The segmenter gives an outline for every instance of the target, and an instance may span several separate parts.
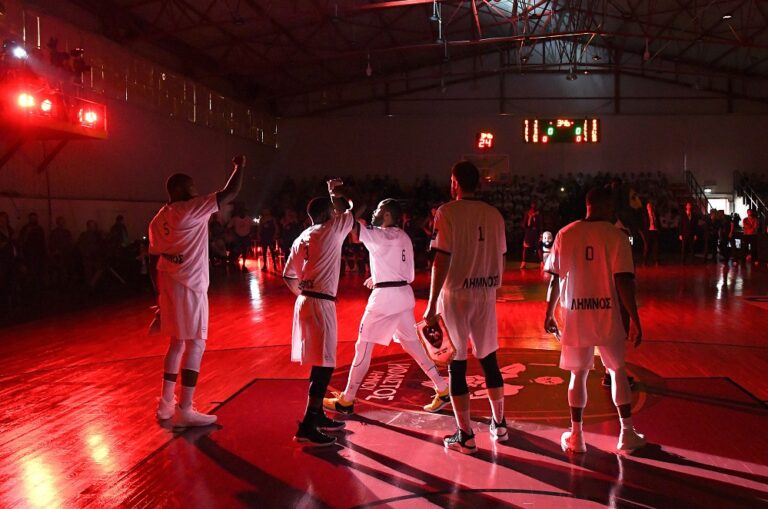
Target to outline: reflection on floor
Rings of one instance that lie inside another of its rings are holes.
[[[613,454],[619,425],[597,371],[589,376],[590,399],[585,426],[589,453],[572,458],[560,452],[558,439],[567,423],[565,374],[557,368],[557,344],[541,330],[545,284],[538,271],[509,271],[499,298],[500,363],[504,371],[507,417],[513,429],[507,445],[492,444],[487,429],[488,408],[477,364],[470,362],[470,384],[480,452],[472,457],[444,451],[440,439],[454,427],[450,414],[430,415],[419,410],[432,392],[398,344],[379,348],[359,398],[358,415],[350,419],[337,447],[322,452],[296,448],[290,440],[304,403],[307,369],[288,363],[292,299],[275,273],[213,274],[211,294],[211,333],[197,396],[198,407],[218,413],[221,426],[176,435],[153,420],[164,342],[145,334],[151,299],[138,298],[0,330],[0,398],[4,403],[0,420],[0,507],[602,507],[768,507],[767,427],[768,371],[768,331],[760,302],[768,291],[768,273],[741,266],[724,269],[713,266],[642,268],[638,275],[646,342],[628,356],[629,368],[639,382],[634,402],[635,424],[654,444],[626,458]],[[340,367],[331,384],[342,388],[367,294],[360,275],[343,277],[339,294]],[[427,277],[421,274],[413,286],[423,298]]]

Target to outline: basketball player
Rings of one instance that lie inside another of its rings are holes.
[[[299,424],[294,440],[308,445],[325,446],[332,445],[337,439],[322,432],[340,430],[345,423],[328,419],[323,410],[323,400],[336,363],[337,325],[335,301],[339,282],[342,243],[355,225],[351,201],[335,189],[341,184],[341,180],[328,180],[329,198],[321,197],[312,199],[307,206],[307,212],[313,225],[303,231],[293,243],[284,269],[283,278],[289,288],[297,297],[294,309],[291,361],[311,365],[308,400],[304,417]]]
[[[427,355],[416,334],[414,315],[415,298],[410,284],[414,278],[414,257],[412,240],[399,226],[402,214],[400,204],[395,199],[384,199],[373,213],[371,226],[361,228],[357,224],[352,233],[353,242],[362,242],[370,253],[371,276],[365,283],[372,291],[360,325],[354,358],[345,390],[341,393],[335,393],[333,398],[324,398],[323,405],[326,409],[346,414],[353,413],[356,394],[369,368],[374,344],[388,345],[393,337],[416,362],[435,385],[436,393],[431,403],[424,406],[425,411],[436,412],[450,403],[448,385],[439,373],[434,363]]]
[[[571,223],[558,233],[545,270],[551,274],[545,323],[545,330],[558,336],[562,342],[560,368],[571,371],[568,393],[572,427],[561,436],[561,446],[565,452],[584,453],[586,449],[582,428],[583,411],[587,402],[586,380],[589,370],[593,368],[595,347],[599,347],[602,361],[612,378],[612,396],[620,417],[621,431],[617,447],[618,451],[631,451],[646,444],[644,437],[633,429],[631,414],[631,392],[624,365],[625,339],[637,346],[641,343],[642,333],[634,292],[634,271],[631,246],[626,235],[612,224],[614,206],[610,190],[596,187],[587,194],[586,203],[587,213],[585,219]],[[563,330],[559,331],[554,315],[555,307],[559,299],[563,320]],[[628,332],[624,327],[620,309],[623,305],[629,316]]]
[[[166,185],[169,199],[152,220],[149,227],[150,254],[154,256],[157,274],[156,278],[159,295],[161,333],[170,336],[170,344],[165,357],[162,390],[156,413],[158,419],[164,420],[174,417],[174,425],[178,427],[205,426],[216,422],[218,416],[204,414],[195,410],[192,403],[208,332],[208,303],[207,292],[209,283],[208,224],[210,216],[235,199],[242,186],[245,156],[238,156],[233,159],[234,169],[224,189],[216,193],[199,196],[191,177],[180,173],[169,176]],[[177,377],[185,354],[181,374],[182,390],[178,407],[174,396]]]
[[[457,350],[455,358],[449,366],[450,395],[458,427],[454,435],[444,437],[444,447],[471,454],[477,450],[470,418],[470,400],[466,377],[468,343],[472,344],[474,355],[479,359],[485,376],[492,413],[490,429],[492,439],[504,442],[508,437],[504,411],[503,379],[495,356],[498,348],[496,313],[496,289],[501,285],[506,247],[504,219],[497,209],[477,199],[475,193],[479,180],[479,172],[472,163],[464,161],[453,165],[451,177],[451,193],[454,200],[441,206],[437,211],[430,249],[436,252],[431,275],[430,296],[424,318],[429,324],[434,324],[436,314],[440,312]]]

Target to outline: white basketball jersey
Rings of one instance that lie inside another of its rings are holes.
[[[209,284],[208,233],[208,222],[210,215],[218,211],[216,193],[200,196],[188,200],[170,203],[162,207],[149,224],[149,252],[154,255],[162,255],[158,261],[157,270],[165,273],[179,283],[195,291],[206,292]]]
[[[413,246],[410,238],[402,229],[395,227],[383,228],[370,226],[361,228],[360,239],[370,254],[371,277],[374,283],[404,281],[411,283],[414,278],[414,261]]]
[[[471,199],[461,199],[444,204],[437,210],[430,249],[450,254],[450,268],[443,288],[448,290],[467,289],[494,289],[500,286],[504,269],[504,255],[506,251],[505,224],[502,216],[496,208],[482,201]]]
[[[337,292],[341,263],[341,248],[346,237],[350,232],[355,221],[351,211],[338,214],[324,223],[312,226],[303,231],[293,244],[283,274],[287,278],[300,279],[299,285],[301,289],[324,294],[335,297]]]
[[[615,275],[621,273],[634,273],[633,258],[627,235],[612,224],[604,221],[576,221],[563,228],[557,235],[551,252],[545,264],[545,270],[560,277],[560,304],[564,323],[561,329],[561,343],[570,346],[597,346],[625,340],[626,336],[620,313],[620,303],[614,280]]]

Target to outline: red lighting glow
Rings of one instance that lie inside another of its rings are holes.
[[[91,125],[95,124],[98,119],[97,113],[91,110],[85,110],[81,109],[79,112],[79,119],[82,125]]]
[[[483,150],[492,149],[494,145],[494,134],[490,132],[481,132],[477,134],[476,141],[476,148]]]
[[[21,93],[18,97],[17,101],[18,105],[22,108],[31,108],[35,106],[35,99],[32,95],[25,93]]]

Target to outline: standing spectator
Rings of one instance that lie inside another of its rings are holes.
[[[81,259],[82,263],[85,282],[91,290],[95,289],[106,268],[106,253],[104,237],[95,220],[88,220],[86,224],[86,230],[79,237],[77,243],[77,249]]]
[[[15,276],[16,248],[14,240],[14,231],[10,224],[9,217],[6,212],[0,210],[0,305],[10,305],[15,295]]]
[[[284,211],[284,213],[280,223],[280,249],[282,257],[284,263],[290,253],[290,249],[294,241],[302,232],[302,225],[299,223],[297,214],[294,209],[289,208]]]
[[[228,226],[234,234],[234,238],[230,255],[230,263],[235,265],[239,264],[239,260],[242,256],[242,272],[247,272],[246,263],[251,246],[251,235],[253,224],[253,218],[248,215],[244,206],[238,205],[230,221]]]
[[[759,229],[759,221],[755,215],[754,210],[750,208],[747,211],[747,216],[743,221],[743,228],[742,247],[743,251],[746,255],[745,259],[747,263],[749,263],[757,260],[757,237]]]
[[[703,236],[704,248],[704,261],[707,263],[710,253],[714,262],[717,262],[717,236],[719,225],[718,212],[716,209],[712,209],[709,214],[710,215],[705,216]]]
[[[653,203],[650,200],[646,205],[646,212],[644,216],[643,227],[643,264],[647,266],[649,262],[649,253],[652,257],[654,265],[658,265],[659,232],[660,222]]]
[[[678,234],[681,244],[680,259],[681,263],[685,264],[692,258],[695,243],[698,238],[697,223],[697,219],[694,214],[693,209],[693,205],[690,201],[685,204],[685,212],[680,218],[678,229]]]
[[[731,214],[731,222],[732,226],[731,230],[731,234],[729,238],[729,244],[731,252],[732,258],[736,263],[740,257],[738,250],[744,246],[739,246],[737,243],[742,232],[741,229],[741,216],[735,212]]]
[[[127,228],[125,224],[123,215],[116,216],[115,222],[110,229],[108,236],[108,240],[110,247],[117,251],[121,250],[129,245],[129,237]]]
[[[69,282],[71,275],[74,247],[74,243],[72,233],[67,229],[65,218],[59,215],[56,220],[56,227],[51,231],[49,239],[49,249],[51,268],[51,277],[54,284],[61,287]]]
[[[730,244],[735,232],[734,226],[729,216],[726,216],[722,210],[718,212],[718,247],[724,263],[727,265],[730,259],[731,251]]]
[[[523,222],[523,244],[522,259],[520,269],[525,269],[526,265],[527,253],[532,249],[536,255],[536,260],[540,261],[539,243],[543,230],[543,221],[536,202],[532,201],[529,208],[524,217]]]
[[[209,225],[209,255],[213,264],[217,265],[226,261],[227,257],[226,228],[222,221],[220,212],[212,213]]]
[[[33,212],[28,215],[28,223],[23,226],[19,234],[19,245],[27,272],[29,282],[33,289],[39,289],[42,285],[44,277],[46,256],[47,252],[46,245],[45,232],[38,222],[38,218],[37,214]]]
[[[277,268],[276,257],[276,249],[275,247],[278,234],[278,224],[276,220],[272,215],[270,209],[264,208],[258,226],[258,237],[262,255],[262,271],[267,271],[267,250],[269,250],[271,255],[273,268]]]

